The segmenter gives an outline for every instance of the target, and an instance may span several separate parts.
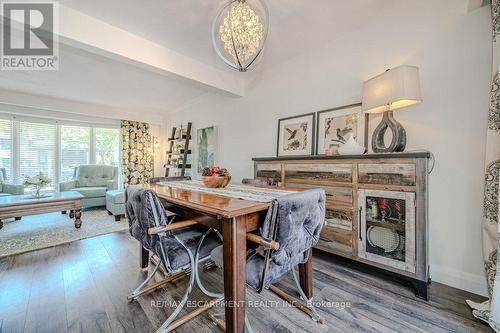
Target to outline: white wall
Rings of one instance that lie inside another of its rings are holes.
[[[303,50],[299,56],[274,68],[265,68],[265,63],[261,64],[262,73],[258,73],[247,96],[243,98],[232,98],[208,94],[171,116],[165,126],[193,121],[195,129],[213,125],[219,126],[220,154],[219,163],[231,171],[236,181],[253,175],[251,158],[257,156],[276,156],[277,120],[283,117],[311,112],[360,101],[362,82],[388,68],[403,64],[420,66],[424,103],[395,113],[408,131],[408,150],[425,149],[432,151],[436,157],[436,166],[430,177],[430,252],[431,274],[433,280],[478,293],[486,293],[481,252],[481,232],[484,150],[491,58],[490,7],[485,7],[467,14],[467,0],[401,0],[384,7],[360,28],[315,50]],[[334,22],[324,29],[336,29]]]

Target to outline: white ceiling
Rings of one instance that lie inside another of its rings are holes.
[[[60,45],[60,70],[43,72],[0,72],[0,89],[6,89],[39,95],[110,106],[135,111],[165,115],[205,93],[213,93],[210,89],[173,77],[165,76],[83,51]],[[222,0],[59,0],[62,4],[185,55],[215,67],[228,70],[216,56],[211,43],[211,25]],[[373,13],[399,0],[267,0],[270,16],[269,38],[259,71],[274,66],[311,49],[317,48],[341,35],[353,30],[368,20]],[[234,75],[249,75],[238,73]]]
[[[212,47],[211,32],[212,23],[219,9],[228,0],[68,0],[60,0],[60,3],[135,34],[185,55],[215,66],[225,67],[217,57]],[[284,61],[312,47],[319,47],[325,42],[351,30],[366,21],[370,15],[397,0],[264,0],[269,9],[270,20],[269,37],[265,52],[265,64],[272,65]]]

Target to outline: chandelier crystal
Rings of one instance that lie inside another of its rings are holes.
[[[219,56],[230,66],[242,72],[246,71],[250,66],[254,65],[261,56],[265,40],[267,36],[268,22],[268,13],[265,4],[260,0],[234,0],[225,4],[214,22],[213,29],[213,40],[214,46]]]

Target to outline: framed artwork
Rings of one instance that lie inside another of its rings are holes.
[[[278,125],[277,156],[291,156],[310,155],[314,154],[315,126],[315,113],[306,114],[280,119],[279,118]]]
[[[338,148],[346,142],[349,138],[352,135],[357,142],[361,145],[365,145],[364,137],[365,135],[364,116],[361,107],[361,103],[347,105],[317,112],[317,131],[316,154],[321,155],[325,154],[326,149],[331,149],[331,154],[338,154]]]
[[[203,168],[207,167],[211,167],[215,166],[217,161],[218,147],[218,132],[217,127],[213,126],[207,128],[197,129],[197,172],[202,174]]]

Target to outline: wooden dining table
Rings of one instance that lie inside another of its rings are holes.
[[[223,234],[223,255],[225,310],[226,332],[245,332],[245,307],[247,238],[245,234],[259,229],[263,222],[270,204],[266,203],[239,199],[217,194],[206,193],[201,191],[183,189],[162,184],[154,184],[149,187],[169,205],[168,209],[178,213],[187,218],[202,215],[213,218],[199,219],[199,223],[218,230]],[[313,297],[312,277],[312,255],[310,254],[307,262],[299,266],[300,283],[305,294],[309,298]],[[149,263],[149,253],[141,245],[141,268],[147,268]],[[290,190],[292,188],[280,187],[272,187],[276,189]]]

